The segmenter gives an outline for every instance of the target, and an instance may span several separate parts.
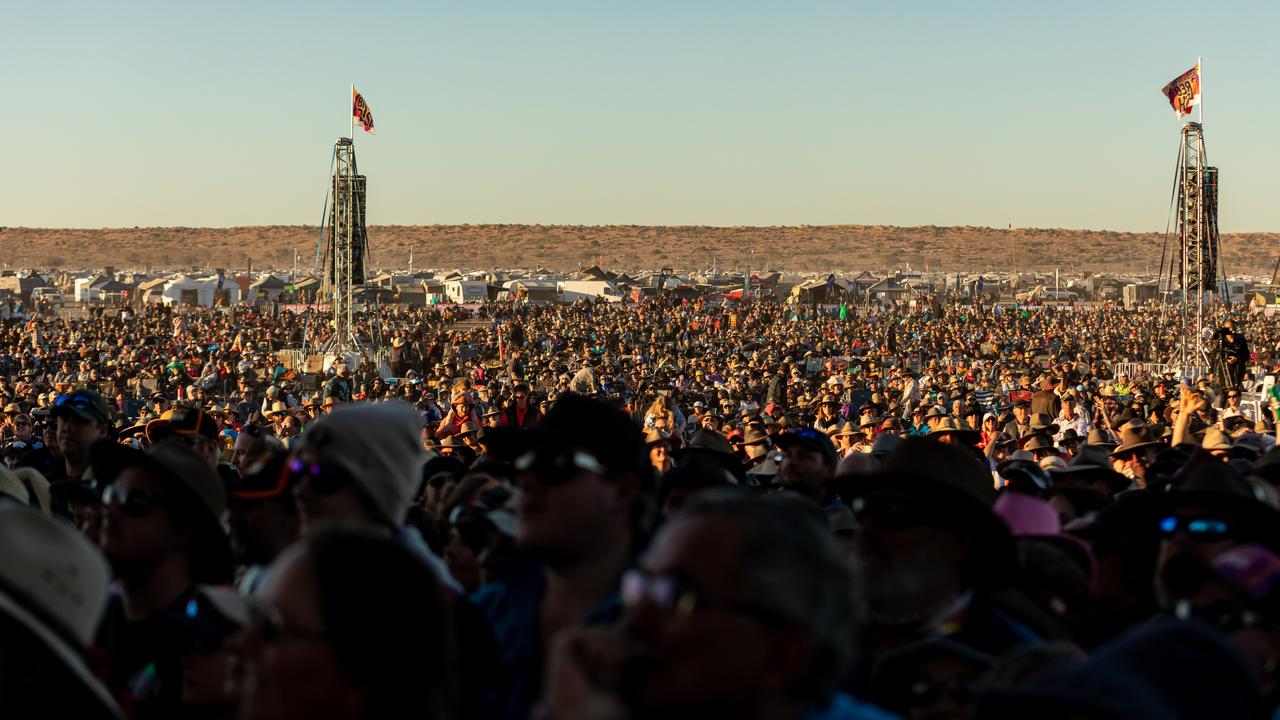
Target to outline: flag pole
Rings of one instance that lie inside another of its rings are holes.
[[[1200,100],[1198,104],[1199,123],[1203,126],[1204,89],[1203,76],[1202,59],[1199,55],[1197,61],[1197,71],[1200,94]]]
[[[349,122],[349,138],[353,144],[354,138],[354,105],[355,93],[356,93],[353,80],[351,86],[351,91],[348,102],[348,108],[347,110]]]

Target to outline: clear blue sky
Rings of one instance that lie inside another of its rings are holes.
[[[1280,92],[1280,2],[1253,2],[765,2],[700,0],[627,2],[237,2],[45,0],[6,6],[0,29],[10,143],[0,194],[0,225],[61,227],[318,223],[333,139],[346,129],[349,83],[355,79],[376,116],[378,136],[357,136],[359,166],[369,177],[370,224],[511,223],[774,225],[817,224],[977,225],[1164,230],[1180,125],[1158,90],[1204,55],[1208,155],[1222,171],[1221,223],[1226,231],[1280,230]]]

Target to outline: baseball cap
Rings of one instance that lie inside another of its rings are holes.
[[[829,437],[824,433],[813,428],[804,427],[793,429],[777,437],[774,445],[783,450],[792,446],[797,446],[816,451],[822,454],[825,461],[833,467],[837,465],[839,459],[837,451]]]
[[[83,419],[106,424],[110,423],[110,412],[107,403],[96,391],[86,388],[82,388],[60,397],[55,404],[52,412],[55,417],[71,413]]]
[[[227,493],[229,502],[265,500],[283,496],[292,490],[292,476],[287,467],[288,451],[280,450],[246,469],[245,473],[227,481]]]
[[[203,411],[195,408],[177,407],[162,414],[159,419],[148,422],[145,431],[148,441],[153,444],[172,436],[194,437],[201,436],[210,439],[216,438],[219,430],[217,422],[209,415]]]

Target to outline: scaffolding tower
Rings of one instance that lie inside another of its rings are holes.
[[[1202,124],[1188,121],[1181,130],[1178,163],[1174,186],[1177,239],[1176,255],[1167,264],[1167,275],[1161,280],[1168,294],[1176,287],[1181,290],[1181,299],[1174,311],[1174,320],[1178,328],[1176,345],[1168,362],[1186,378],[1209,373],[1214,366],[1212,314],[1215,303],[1228,302],[1225,293],[1225,276],[1220,260],[1220,243],[1218,225],[1218,168],[1208,166]]]
[[[365,219],[366,177],[358,174],[353,142],[350,138],[340,137],[335,143],[333,169],[326,205],[323,237],[325,244],[322,291],[331,298],[334,333],[322,349],[327,353],[337,355],[361,352],[361,344],[354,330],[354,289],[364,284],[365,264],[368,248]]]

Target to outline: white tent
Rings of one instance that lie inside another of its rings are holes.
[[[240,291],[237,283],[225,279],[219,292],[217,277],[195,279],[185,275],[179,275],[164,283],[159,294],[159,301],[166,305],[205,306],[213,306],[220,291],[226,304],[239,302]]]

